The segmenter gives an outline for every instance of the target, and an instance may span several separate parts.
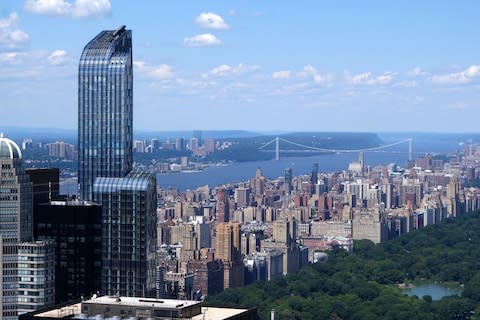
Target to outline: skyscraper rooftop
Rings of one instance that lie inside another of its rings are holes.
[[[2,132],[1,134],[0,132],[0,158],[19,159],[23,158],[20,149],[16,143],[10,139],[4,137]]]

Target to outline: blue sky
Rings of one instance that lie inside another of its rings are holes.
[[[77,65],[83,46],[101,30],[114,29],[123,24],[133,30],[134,50],[134,129],[160,130],[225,129],[311,131],[406,131],[475,132],[480,114],[479,1],[262,1],[54,0],[1,0],[0,8],[0,126],[76,128],[77,122]]]

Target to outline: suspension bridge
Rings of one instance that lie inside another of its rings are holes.
[[[279,160],[280,156],[280,152],[284,153],[301,152],[316,152],[339,153],[348,153],[371,152],[377,152],[400,153],[404,153],[406,152],[394,151],[385,151],[384,149],[403,144],[408,143],[408,157],[409,161],[413,160],[412,141],[414,140],[411,138],[405,139],[400,141],[384,145],[379,146],[360,149],[336,149],[322,148],[311,146],[306,145],[298,143],[279,137],[275,137],[275,138],[259,147],[258,150],[266,152],[275,152],[275,160]],[[298,150],[288,149],[280,150],[280,143],[281,141],[287,144],[302,148]],[[274,143],[275,143],[275,150],[266,149],[266,147]]]

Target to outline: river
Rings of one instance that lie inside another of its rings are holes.
[[[239,182],[246,181],[255,175],[256,170],[259,166],[263,170],[263,175],[268,178],[275,178],[283,175],[285,168],[291,167],[294,175],[310,174],[312,169],[313,163],[319,163],[319,172],[330,172],[346,170],[350,162],[358,160],[358,153],[339,153],[335,154],[331,153],[307,157],[282,157],[277,161],[273,160],[236,163],[224,166],[211,166],[199,172],[180,172],[174,173],[158,174],[157,179],[157,184],[163,188],[170,188],[182,190],[190,189],[194,189],[200,186],[207,185],[211,187],[231,182]],[[403,167],[408,159],[407,144],[390,148],[390,149],[384,152],[365,152],[365,161],[366,165],[373,166],[382,164],[386,165],[394,162]],[[440,140],[432,137],[414,140],[414,158],[427,153],[443,153],[454,152],[458,147],[458,139],[452,139]],[[382,138],[385,144],[401,140],[401,137],[393,136],[386,136]]]
[[[330,172],[346,170],[350,162],[358,160],[358,153],[331,153],[305,157],[282,157],[277,161],[273,160],[235,163],[228,165],[214,165],[198,172],[182,172],[161,174],[157,174],[157,184],[164,189],[171,188],[180,190],[193,189],[205,185],[212,187],[226,183],[247,181],[254,176],[257,168],[261,168],[265,177],[270,178],[275,178],[283,175],[285,168],[291,167],[294,175],[310,174],[314,163],[319,163],[319,172]],[[458,136],[432,135],[422,134],[414,138],[413,147],[415,157],[430,153],[447,153],[456,151],[461,141]],[[365,164],[371,166],[394,163],[403,166],[408,159],[407,144],[391,147],[386,152],[365,152]],[[387,144],[405,139],[412,135],[391,134],[387,135],[380,135],[381,139]],[[60,191],[64,194],[76,194],[76,184],[63,183]]]

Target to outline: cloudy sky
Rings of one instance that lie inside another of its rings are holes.
[[[133,30],[134,60],[134,125],[136,129],[168,130],[221,129],[320,131],[424,131],[475,132],[480,114],[480,1],[268,1],[48,0],[0,0],[0,126],[77,128],[77,65],[83,46],[101,30],[114,29],[123,24]]]

